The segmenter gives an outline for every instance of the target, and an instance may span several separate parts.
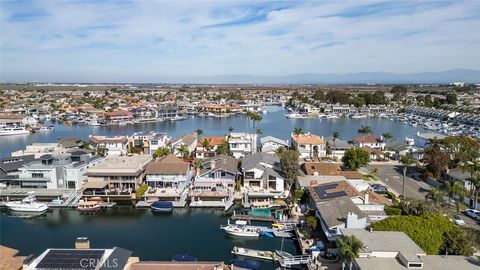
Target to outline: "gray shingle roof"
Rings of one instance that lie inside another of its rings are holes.
[[[264,163],[269,164],[276,167],[279,167],[279,162],[280,162],[279,158],[272,154],[270,154],[262,152],[257,153],[246,156],[242,159],[242,168],[245,170],[249,170],[254,168],[258,168],[262,169],[264,167],[260,165],[260,163]]]
[[[329,228],[330,228],[346,223],[346,217],[348,213],[354,213],[358,215],[358,218],[364,218],[365,214],[355,205],[348,196],[339,197],[334,199],[316,204],[316,208]]]

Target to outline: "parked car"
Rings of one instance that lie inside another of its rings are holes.
[[[371,187],[373,191],[380,194],[385,193],[389,192],[388,191],[387,187],[383,185],[379,184],[371,184]]]
[[[455,216],[452,216],[451,220],[456,223],[456,224],[460,226],[464,226],[465,224],[465,223],[461,218],[461,217],[457,215],[453,215]]]
[[[466,215],[472,218],[477,221],[480,221],[480,211],[478,210],[472,209],[468,209],[464,211],[465,215]]]

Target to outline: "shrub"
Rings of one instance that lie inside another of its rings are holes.
[[[387,215],[392,216],[401,215],[402,211],[400,208],[393,207],[387,206],[385,206],[384,210]]]
[[[431,215],[413,216],[391,216],[386,219],[374,223],[370,226],[377,231],[401,231],[405,233],[428,254],[439,254],[439,253],[444,242],[444,233],[457,229],[456,226],[446,217],[439,215],[429,214]]]
[[[135,192],[136,196],[136,199],[138,200],[142,199],[141,198],[147,190],[148,189],[148,185],[145,183],[144,183],[140,185]]]
[[[391,199],[391,200],[393,204],[397,204],[398,202],[397,198],[396,200],[396,195],[393,193],[389,191],[386,193],[388,198]]]

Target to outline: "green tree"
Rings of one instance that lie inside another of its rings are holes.
[[[366,151],[363,149],[357,147],[353,147],[346,150],[344,155],[342,158],[343,165],[353,170],[368,165],[368,164],[370,160],[370,154]]]
[[[275,157],[276,155],[279,159],[281,157],[283,153],[288,149],[283,146],[280,147],[278,147],[275,151]]]
[[[294,192],[294,196],[295,202],[299,203],[298,202],[300,201],[304,194],[304,190],[302,189],[296,189]]]
[[[408,154],[404,156],[401,156],[400,161],[402,163],[403,167],[403,171],[402,190],[402,200],[406,199],[405,198],[405,183],[406,175],[408,167],[409,166],[415,163],[415,160],[412,155]]]
[[[159,158],[167,155],[171,152],[169,148],[165,147],[160,147],[162,148],[159,148],[153,152],[153,158]]]
[[[358,255],[359,251],[363,247],[363,243],[353,235],[349,236],[341,237],[336,237],[336,242],[337,246],[339,249],[339,253],[340,257],[344,260],[343,262],[344,264],[348,263],[349,264],[349,268],[347,269],[352,269],[353,261]],[[343,266],[342,269],[344,269]]]
[[[421,163],[425,164],[425,168],[427,175],[437,179],[445,172],[448,166],[449,162],[449,155],[443,151],[439,145],[432,145],[426,149]]]
[[[387,143],[389,142],[389,139],[390,141],[393,137],[392,133],[388,132],[384,133],[382,135]]]
[[[211,144],[211,139],[205,138],[203,138],[200,143],[201,143],[202,147],[206,150],[204,151],[209,151],[211,147],[210,142]]]
[[[333,145],[333,149],[336,149],[336,140],[340,137],[340,133],[336,131],[335,132],[334,131],[332,135]],[[333,156],[333,152],[335,151],[331,151],[331,152]]]
[[[280,167],[283,175],[286,179],[291,180],[292,180],[296,179],[299,168],[299,164],[298,160],[299,156],[299,152],[295,150],[285,150],[280,157]]]
[[[451,168],[453,168],[460,164],[466,163],[476,159],[480,158],[480,143],[474,139],[466,136],[450,136],[436,142],[440,145],[444,152],[448,154],[450,159],[449,166]]]
[[[198,176],[200,174],[200,170],[203,169],[203,160],[198,158],[194,160],[194,166],[196,170],[196,175]]]
[[[197,137],[198,135],[199,137],[204,134],[203,130],[202,129],[197,129],[195,132],[197,133]]]
[[[474,252],[473,243],[466,236],[461,229],[457,228],[449,231],[446,231],[443,235],[444,241],[441,248],[441,254],[452,255],[472,256]]]
[[[187,146],[182,144],[181,146],[176,149],[181,155],[183,159],[187,159],[190,155],[190,152]]]
[[[137,201],[138,199],[139,201],[148,189],[148,185],[146,183],[142,183],[136,190],[135,193]]]
[[[470,178],[469,176],[468,180],[472,185],[470,197],[472,202],[471,204],[472,208],[476,209],[477,204],[478,200],[478,196],[480,191],[480,161],[478,160],[474,160],[476,161],[466,163],[462,165],[462,170],[470,173]]]
[[[303,131],[302,128],[299,127],[295,127],[293,133],[298,136],[298,135],[303,134],[305,133]]]
[[[219,154],[230,155],[232,154],[229,147],[228,141],[224,140],[217,148],[216,153]]]
[[[233,132],[234,128],[233,127],[229,127],[228,132],[229,130],[229,133]]]
[[[453,92],[451,92],[446,94],[446,101],[449,105],[450,104],[456,105],[457,103],[457,94]]]
[[[314,100],[322,102],[325,100],[325,96],[322,90],[319,89],[315,91],[312,97]]]
[[[372,130],[370,126],[366,125],[361,125],[360,129],[357,130],[358,134],[361,134],[362,136],[363,137],[368,134],[371,134],[372,132]]]
[[[375,231],[400,231],[405,233],[429,255],[434,255],[439,254],[444,241],[444,232],[455,230],[457,228],[455,224],[448,219],[450,218],[437,214],[426,214],[428,215],[414,216],[390,216],[383,220],[372,223],[371,226]]]
[[[318,222],[316,217],[314,216],[308,216],[306,220],[307,224],[308,227],[313,231],[317,228]]]
[[[431,188],[428,193],[425,197],[427,199],[431,199],[435,206],[439,205],[437,204],[441,202],[442,202],[443,198],[445,194],[440,189],[436,188]]]

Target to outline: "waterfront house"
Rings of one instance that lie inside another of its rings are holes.
[[[67,149],[63,148],[62,144],[56,143],[33,143],[31,144],[26,146],[25,150],[20,150],[12,152],[11,155],[13,157],[18,157],[28,155],[34,155],[34,158],[38,158],[37,159],[46,154],[58,154],[65,153]]]
[[[21,156],[5,158],[0,158],[0,187],[5,187],[10,184],[9,180],[18,177],[19,169],[20,168],[24,165],[28,163],[33,161],[35,159],[34,155],[28,155],[24,156]]]
[[[117,125],[127,123],[129,123],[133,121],[133,116],[131,112],[123,110],[114,110],[116,111],[106,112],[104,113],[99,115],[99,118],[108,125]]]
[[[121,156],[127,154],[127,142],[128,140],[126,136],[106,136],[90,135],[89,140],[92,146],[99,151],[105,151],[104,156]]]
[[[353,269],[360,270],[397,269],[449,270],[453,269],[472,270],[477,269],[480,264],[478,258],[453,255],[427,255],[408,235],[403,232],[397,231],[368,231],[364,229],[346,228],[340,229],[342,235],[347,236],[355,236],[363,245],[361,246],[357,256],[353,260]]]
[[[169,105],[161,105],[156,108],[157,113],[157,117],[161,119],[167,120],[172,119],[176,119],[178,116],[178,108],[177,106]]]
[[[224,143],[228,140],[226,136],[205,136],[197,142],[197,145],[195,151],[195,157],[201,159],[215,156],[217,151],[218,147]]]
[[[101,163],[87,170],[87,174],[88,180],[85,186],[99,189],[103,189],[107,188],[112,193],[116,193],[121,192],[128,195],[135,190],[142,182],[146,165],[152,161],[152,157],[149,155],[133,155],[131,156],[122,156],[108,157]]]
[[[310,133],[304,134],[298,134],[291,133],[292,142],[292,148],[299,151],[301,157],[305,158],[322,157],[326,157],[326,144],[324,140],[320,136],[311,134]]]
[[[289,142],[272,136],[268,136],[260,138],[261,146],[261,151],[266,153],[273,154],[274,154],[277,149],[281,147],[288,148],[290,147]]]
[[[288,189],[286,186],[285,180],[281,173],[279,158],[274,155],[261,152],[245,156],[242,160],[242,164],[241,168],[243,176],[243,181],[244,183],[243,188],[245,195],[244,204],[248,204],[253,203],[253,205],[258,205],[263,204],[268,205],[276,199],[279,199],[288,197]]]
[[[257,134],[240,133],[236,132],[235,133],[231,132],[229,137],[228,142],[230,150],[235,158],[241,158],[247,156],[245,155],[253,154],[257,152]]]
[[[370,135],[366,136],[362,136],[353,138],[353,143],[357,146],[361,148],[366,147],[373,149],[381,150],[381,151],[385,150],[386,144],[385,140],[382,138],[377,137],[373,135]]]
[[[341,159],[344,155],[346,150],[350,149],[350,148],[354,147],[354,145],[349,143],[350,142],[339,139],[335,139],[334,141],[333,137],[326,137],[325,139],[327,152],[327,156],[329,156],[335,159]]]
[[[103,158],[98,156],[92,156],[83,152],[71,152],[73,153],[55,154],[47,154],[38,159],[26,163],[18,169],[18,174],[14,177],[10,179],[8,185],[23,188],[67,189],[80,189],[86,179],[85,175],[88,168],[95,166],[102,162]]]
[[[197,145],[198,137],[197,132],[193,132],[172,140],[170,146],[174,155],[178,157],[182,157],[182,153],[178,150],[185,145],[190,154],[194,152]]]
[[[145,172],[145,180],[149,187],[145,195],[149,200],[158,198],[164,200],[182,201],[184,205],[188,193],[188,189],[193,176],[192,167],[190,163],[179,158],[172,154],[159,158],[147,165]]]
[[[191,206],[201,206],[205,204],[204,201],[209,201],[210,205],[214,205],[212,201],[220,202],[217,206],[226,207],[228,202],[230,202],[230,207],[233,204],[236,180],[239,174],[238,169],[238,160],[231,156],[221,154],[219,155],[204,159],[201,168],[197,168],[197,174],[193,183],[192,188],[189,194],[192,202]]]
[[[158,148],[166,147],[169,140],[166,133],[159,133],[152,131],[148,132],[137,132],[128,137],[128,153],[140,153],[152,155]]]

